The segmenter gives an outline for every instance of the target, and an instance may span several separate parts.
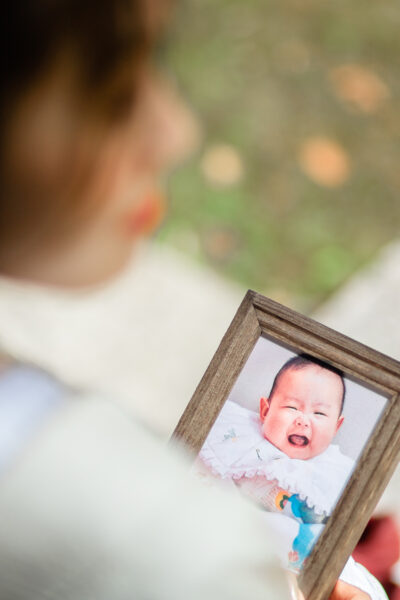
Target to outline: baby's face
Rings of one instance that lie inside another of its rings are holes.
[[[260,413],[264,437],[291,458],[308,459],[320,454],[328,447],[343,421],[343,417],[340,414],[343,386],[339,376],[316,365],[312,365],[297,369],[290,369],[282,374],[271,399],[261,398]]]

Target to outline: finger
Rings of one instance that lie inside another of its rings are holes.
[[[329,600],[371,600],[370,596],[358,588],[345,582],[341,580],[338,580],[332,593]]]

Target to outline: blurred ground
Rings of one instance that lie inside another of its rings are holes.
[[[247,288],[254,289],[303,312],[316,315],[319,320],[400,360],[400,337],[397,326],[400,301],[400,245],[397,241],[400,215],[399,107],[400,6],[392,0],[375,3],[337,1],[289,0],[281,4],[265,0],[183,0],[166,43],[164,60],[195,109],[202,124],[204,140],[200,152],[171,177],[171,215],[159,233],[156,245],[149,246],[120,277],[104,289],[78,293],[50,290],[0,278],[0,347],[18,359],[32,362],[50,371],[72,386],[94,389],[108,395],[167,439],[200,379]],[[400,485],[400,473],[388,490],[390,507],[395,505]]]
[[[324,3],[319,0],[290,0],[280,3],[264,0],[182,0],[164,47],[164,62],[195,109],[204,128],[204,142],[198,154],[171,178],[171,216],[158,237],[229,278],[305,312],[311,312],[358,270],[376,257],[379,249],[398,235],[400,216],[399,192],[400,188],[399,152],[400,115],[399,106],[400,6],[393,0],[367,4],[361,0]]]

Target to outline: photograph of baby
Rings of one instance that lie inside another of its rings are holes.
[[[261,337],[253,350],[199,453],[194,466],[195,475],[209,485],[223,483],[237,488],[261,508],[271,528],[278,530],[282,545],[279,554],[286,567],[298,572],[304,564],[346,485],[362,450],[381,414],[387,399],[364,385],[347,377],[338,369],[325,362],[306,354],[297,354],[283,345],[265,337]]]

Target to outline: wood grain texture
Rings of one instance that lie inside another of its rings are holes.
[[[179,422],[173,434],[172,438],[184,443],[191,450],[197,453],[206,439],[207,435],[227,398],[238,376],[261,333],[252,301],[252,293],[247,293],[220,344],[212,360]]]
[[[173,435],[184,443],[195,453],[199,451],[260,335],[264,335],[291,348],[296,352],[305,352],[324,360],[343,370],[344,374],[387,397],[386,406],[359,458],[354,471],[299,577],[299,584],[307,600],[327,600],[332,589],[347,559],[358,540],[377,502],[397,464],[400,451],[400,363],[313,320],[287,308],[249,289],[244,299],[181,419]]]
[[[267,332],[282,334],[290,338],[290,342],[295,345],[305,346],[320,352],[323,357],[336,364],[341,350],[346,351],[339,357],[344,359],[350,370],[354,369],[354,375],[359,376],[361,371],[365,377],[376,377],[376,383],[382,380],[384,386],[388,382],[400,392],[399,370],[400,366],[399,362],[301,314],[291,310],[253,291],[253,302],[262,329]],[[390,375],[395,375],[391,380]]]

